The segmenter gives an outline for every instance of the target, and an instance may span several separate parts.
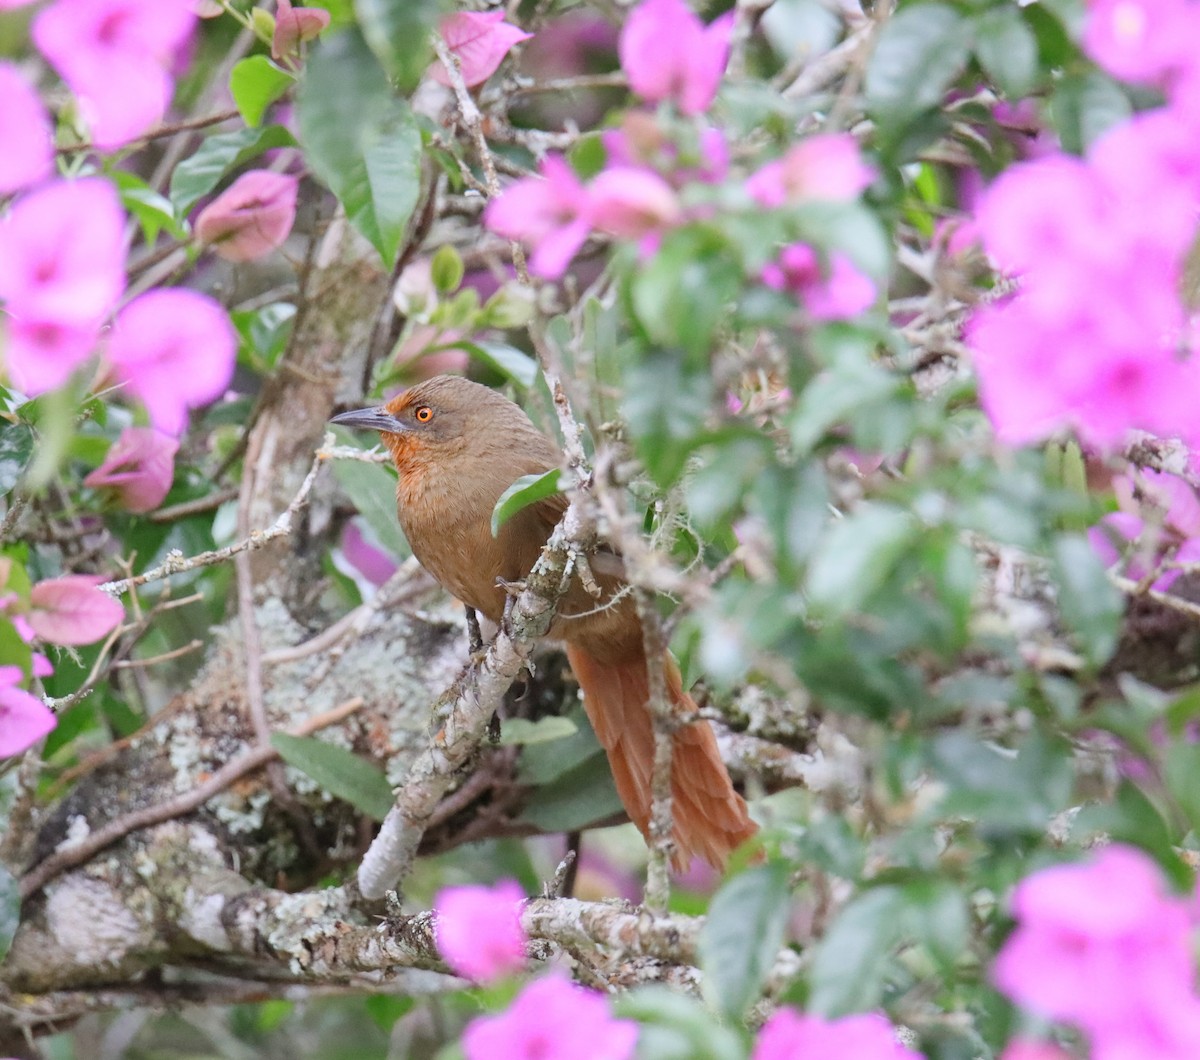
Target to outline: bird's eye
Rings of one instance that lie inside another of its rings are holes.
[[[415,417],[418,422],[423,423],[429,423],[433,417],[433,410],[428,406],[419,406],[415,412]]]

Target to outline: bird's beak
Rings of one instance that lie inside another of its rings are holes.
[[[394,416],[383,406],[345,412],[333,417],[329,422],[349,427],[396,433],[405,433],[409,431],[408,427]]]

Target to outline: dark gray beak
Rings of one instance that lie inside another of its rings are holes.
[[[381,406],[344,412],[332,418],[329,422],[349,427],[396,433],[405,433],[410,429]]]

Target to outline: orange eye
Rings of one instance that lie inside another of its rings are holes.
[[[415,417],[418,422],[423,423],[428,423],[433,417],[433,412],[431,408],[427,406],[421,406],[415,410]]]

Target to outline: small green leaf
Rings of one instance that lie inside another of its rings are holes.
[[[892,948],[901,936],[905,902],[903,893],[898,887],[882,886],[869,889],[852,900],[841,912],[817,947],[810,976],[811,990],[808,1007],[811,1012],[830,1018],[877,1007],[882,997],[886,968]]]
[[[698,941],[700,966],[704,973],[703,986],[706,996],[722,1015],[733,1021],[740,1020],[751,1003],[757,999],[783,942],[789,910],[788,868],[782,862],[752,867],[725,883],[714,897]]]
[[[297,143],[291,133],[281,125],[270,125],[259,128],[249,128],[207,137],[195,152],[176,166],[170,182],[170,198],[179,216],[185,216],[200,199],[209,194],[227,174],[270,149],[293,146]]]
[[[613,784],[611,772],[605,754],[596,754],[534,791],[519,820],[533,824],[544,832],[567,832],[595,825],[621,812],[622,804]]]
[[[864,507],[833,525],[816,551],[808,573],[807,591],[814,609],[827,616],[841,617],[858,608],[889,575],[904,552],[919,539],[920,529],[908,511],[878,503]]]
[[[189,238],[189,233],[171,201],[154,190],[134,174],[123,171],[116,171],[112,175],[119,192],[122,203],[126,208],[140,223],[146,243],[153,244],[162,228],[166,228],[174,238],[185,241]]]
[[[312,737],[297,737],[282,732],[271,735],[271,744],[287,764],[301,771],[319,784],[321,788],[378,821],[382,821],[393,805],[394,799],[391,787],[381,770],[349,750]]]
[[[300,134],[312,172],[339,198],[350,220],[378,251],[388,268],[395,263],[405,228],[418,199],[420,184],[421,138],[409,104],[394,93],[383,70],[359,34],[349,30],[322,41],[311,54],[297,100]]]
[[[34,440],[33,430],[27,424],[6,422],[0,425],[0,498],[10,493],[19,481],[32,456]]]
[[[559,492],[560,469],[554,468],[544,473],[521,476],[508,487],[496,502],[491,519],[491,531],[493,537],[497,536],[500,527],[520,511],[533,504]]]
[[[790,432],[798,453],[805,453],[820,441],[828,430],[856,410],[882,400],[894,392],[897,384],[895,378],[864,356],[841,359],[832,368],[817,375],[801,392],[790,420]]]
[[[980,14],[975,21],[975,54],[986,74],[1012,100],[1024,97],[1035,87],[1038,77],[1038,43],[1035,35],[1016,6],[996,6]]]
[[[10,948],[20,922],[20,906],[21,902],[18,882],[6,868],[0,865],[0,960],[4,959]]]
[[[397,558],[407,557],[411,552],[399,525],[396,508],[396,479],[384,465],[355,460],[339,460],[334,462],[334,474],[374,533],[380,544]]]
[[[536,361],[527,354],[516,348],[500,342],[481,341],[455,343],[455,348],[461,349],[505,376],[523,389],[529,389],[535,382],[539,369]]]
[[[413,997],[388,994],[376,994],[366,997],[364,1004],[367,1013],[371,1018],[383,1031],[390,1033],[396,1022],[415,1007],[416,1001]]]
[[[230,72],[230,91],[236,105],[246,124],[252,127],[259,126],[268,107],[284,95],[297,79],[292,74],[277,65],[264,55],[256,55],[239,61]]]
[[[464,262],[454,246],[447,244],[439,248],[432,257],[430,266],[432,282],[439,292],[448,293],[455,291],[461,283],[464,275]]]
[[[616,1000],[616,1010],[620,1016],[636,1020],[639,1026],[636,1057],[640,1060],[745,1060],[746,1049],[738,1034],[732,1027],[721,1024],[715,1015],[694,998],[659,985],[637,988]]]
[[[502,726],[502,733],[499,743],[503,745],[522,745],[526,746],[556,741],[572,736],[578,731],[578,727],[568,716],[548,716],[535,721],[522,718],[505,719]]]
[[[1103,564],[1086,538],[1081,535],[1062,535],[1055,542],[1053,553],[1059,589],[1059,605],[1065,620],[1078,637],[1084,653],[1093,665],[1102,665],[1115,650],[1124,609],[1124,599],[1121,593],[1109,580]]]

